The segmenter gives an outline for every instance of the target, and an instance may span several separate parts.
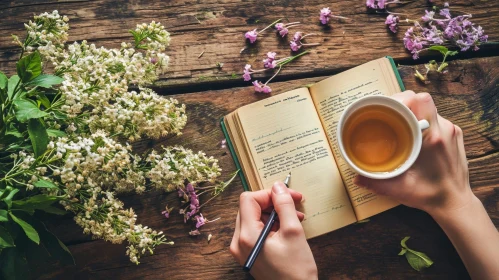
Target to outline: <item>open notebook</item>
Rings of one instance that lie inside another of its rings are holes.
[[[336,128],[340,116],[344,108],[358,98],[368,95],[384,95],[389,96],[405,90],[393,60],[389,57],[375,60],[328,78],[309,87],[292,90],[242,107],[224,117],[221,123],[228,145],[237,167],[243,171],[241,177],[245,190],[253,191],[270,188],[275,181],[282,180],[292,170],[290,187],[304,194],[305,199],[300,208],[307,218],[302,222],[307,238],[318,236],[369,217],[391,208],[399,204],[385,197],[378,196],[353,184],[352,180],[355,175],[344,161],[337,147]]]

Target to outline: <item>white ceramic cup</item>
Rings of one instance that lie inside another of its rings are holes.
[[[368,178],[379,179],[389,179],[400,175],[409,169],[416,160],[420,152],[422,144],[422,130],[423,130],[429,127],[428,121],[423,119],[418,121],[416,117],[409,108],[397,100],[386,96],[377,95],[364,97],[357,100],[344,109],[337,126],[337,137],[338,147],[344,160],[357,173]],[[346,122],[353,113],[366,106],[370,106],[373,105],[380,105],[388,107],[396,111],[406,120],[410,127],[413,139],[412,149],[410,155],[404,163],[394,170],[385,172],[377,172],[365,171],[354,164],[346,153],[344,147],[342,139],[343,128]]]

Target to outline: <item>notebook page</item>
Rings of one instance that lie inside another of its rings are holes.
[[[356,174],[349,167],[341,156],[337,143],[336,134],[337,124],[344,108],[360,97],[372,95],[392,95],[400,91],[400,87],[395,87],[392,79],[394,79],[393,70],[391,70],[391,75],[387,74],[387,68],[390,62],[386,57],[367,63],[334,76],[320,82],[310,87],[310,92],[330,142],[334,156],[346,187],[351,198],[353,207],[358,219],[361,220],[396,206],[398,203],[385,197],[376,195],[368,190],[356,186],[352,181]]]
[[[305,199],[300,210],[304,212],[306,217],[302,224],[308,239],[317,236],[355,222],[356,218],[335,162],[327,139],[307,88],[302,88],[268,98],[262,101],[243,107],[238,110],[239,119],[256,166],[258,175],[262,183],[262,188],[270,189],[275,181],[282,181],[288,173],[293,172],[289,187],[303,193]]]

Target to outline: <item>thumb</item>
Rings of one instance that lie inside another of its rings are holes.
[[[303,233],[303,229],[298,218],[296,214],[296,210],[294,202],[288,188],[281,182],[275,182],[272,189],[272,199],[274,207],[278,215],[280,223],[280,230],[285,234],[290,233],[297,234]]]

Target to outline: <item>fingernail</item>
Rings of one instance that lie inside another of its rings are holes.
[[[302,195],[302,198],[300,202],[302,203],[305,202],[305,196]]]
[[[283,183],[279,182],[275,182],[273,186],[273,187],[272,191],[277,194],[282,194],[286,192],[286,187]]]

